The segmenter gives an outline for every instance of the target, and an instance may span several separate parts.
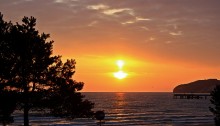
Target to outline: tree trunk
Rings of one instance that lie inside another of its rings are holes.
[[[28,103],[25,103],[24,108],[24,126],[29,126],[29,108]]]
[[[24,126],[29,126],[29,94],[27,86],[27,85],[26,83],[24,90],[24,97],[23,95],[24,99]]]

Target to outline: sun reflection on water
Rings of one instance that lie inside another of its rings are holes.
[[[119,107],[121,107],[125,105],[126,104],[125,101],[125,93],[116,93],[116,105]]]

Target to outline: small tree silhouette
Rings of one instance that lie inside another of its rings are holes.
[[[214,114],[215,118],[214,117],[215,123],[216,126],[220,126],[220,85],[217,85],[211,93],[211,101],[210,99],[211,103],[215,106],[214,107],[210,107],[210,111]]]

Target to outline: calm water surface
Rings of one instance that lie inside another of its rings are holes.
[[[105,124],[102,126],[116,126],[120,125],[121,126],[136,125],[136,126],[140,125],[153,126],[199,126],[214,125],[213,116],[209,110],[209,106],[211,106],[209,99],[173,99],[172,93],[83,93],[86,97],[86,98],[95,103],[94,111],[100,110],[104,110],[106,114],[105,120]],[[81,126],[91,125],[95,126],[97,122],[92,119],[76,119],[71,121],[58,118],[51,117],[47,117],[31,116],[30,121],[33,126],[42,125],[68,126],[72,125]],[[22,115],[18,113],[15,113],[15,123],[12,125],[17,125],[22,124],[23,120],[22,119]]]

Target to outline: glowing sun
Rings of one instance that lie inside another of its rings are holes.
[[[117,61],[116,62],[116,63],[119,69],[119,71],[114,73],[114,77],[118,79],[125,79],[123,78],[127,77],[128,74],[123,71],[122,69],[124,65],[124,61],[123,60],[119,60]]]
[[[120,70],[121,68],[122,70],[122,68],[124,65],[124,61],[122,60],[118,60],[116,63]]]
[[[124,72],[120,70],[120,71],[114,73],[114,77],[118,78],[119,79],[124,79],[127,75],[128,74]]]

